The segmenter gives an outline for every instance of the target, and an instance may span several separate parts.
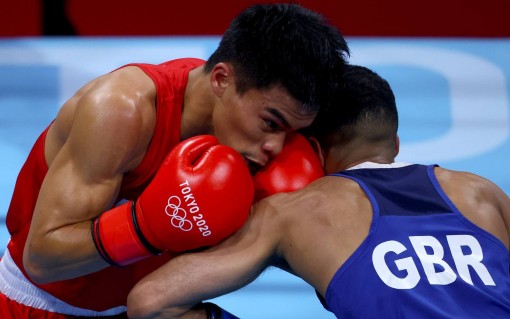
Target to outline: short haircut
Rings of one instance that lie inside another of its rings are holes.
[[[311,126],[303,131],[307,135],[315,136],[323,147],[328,147],[340,141],[350,140],[354,138],[362,139],[368,142],[377,142],[383,140],[393,141],[397,133],[398,127],[398,115],[395,98],[389,83],[375,72],[365,67],[354,65],[347,65],[344,71],[342,80],[335,94],[334,102],[321,109]]]
[[[305,111],[312,112],[317,112],[319,105],[327,103],[330,91],[335,82],[334,78],[338,76],[342,71],[349,53],[348,45],[339,30],[334,26],[327,24],[323,16],[295,4],[269,4],[265,5],[254,5],[245,10],[234,19],[222,37],[219,46],[206,62],[205,71],[210,72],[217,63],[227,62],[233,65],[236,78],[237,93],[242,94],[251,88],[262,89],[268,89],[274,86],[280,86],[288,91],[288,93],[302,103]]]

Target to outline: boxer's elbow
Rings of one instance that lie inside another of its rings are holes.
[[[27,244],[25,247],[23,254],[23,267],[30,280],[37,284],[44,284],[56,281],[55,276],[55,271],[57,267],[54,267],[48,264],[49,258],[44,255],[43,251],[38,250],[37,248]]]
[[[127,301],[127,309],[128,318],[133,319],[158,318],[161,309],[159,309],[154,301],[155,298],[150,298],[153,294],[142,291],[136,287],[129,293]]]
[[[165,298],[161,294],[156,291],[147,290],[145,286],[135,286],[128,295],[127,302],[127,309],[128,318],[133,319],[156,319],[161,318],[174,319],[181,318],[189,308],[182,309],[179,307],[168,307],[160,302]]]
[[[29,254],[24,254],[23,265],[24,269],[30,280],[37,284],[43,284],[51,282],[50,277],[46,269],[36,262],[34,258],[30,258]]]

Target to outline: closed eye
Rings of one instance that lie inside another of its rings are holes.
[[[274,108],[268,107],[270,108],[266,108],[266,112],[267,110],[271,115],[270,119],[269,117],[266,121],[271,122],[268,127],[270,127],[276,130],[276,129],[287,130],[290,126],[287,120],[280,111]]]
[[[264,124],[267,130],[272,131],[276,131],[281,129],[281,126],[276,121],[270,120],[266,120],[265,119]]]

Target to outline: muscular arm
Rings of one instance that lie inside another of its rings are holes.
[[[237,233],[218,246],[202,252],[183,255],[176,258],[144,278],[133,288],[128,298],[128,314],[130,318],[206,318],[204,310],[196,310],[190,309],[199,302],[234,291],[253,281],[270,263],[281,234],[280,223],[270,216],[274,214],[273,208],[264,201],[256,205],[249,219],[243,228]]]
[[[123,174],[133,168],[140,162],[144,155],[153,131],[155,111],[152,105],[154,100],[155,92],[152,82],[141,70],[133,67],[120,70],[93,81],[81,90],[65,104],[48,133],[45,148],[45,153],[49,168],[39,194],[24,252],[24,266],[32,279],[42,283],[71,278],[97,271],[107,266],[96,251],[90,233],[91,220],[113,205],[118,193]]]
[[[471,173],[451,171],[436,167],[435,171],[439,181],[444,190],[464,216],[471,221],[500,239],[508,249],[510,246],[510,198],[496,185],[492,182],[482,177]]]
[[[498,202],[502,213],[502,217],[505,224],[508,242],[507,241],[508,246],[506,247],[510,247],[510,199],[507,194],[506,194],[500,189],[496,186],[497,188],[495,192],[495,196],[498,198]]]

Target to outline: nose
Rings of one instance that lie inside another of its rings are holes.
[[[276,134],[271,134],[264,142],[262,148],[264,152],[268,154],[269,157],[272,157],[278,154],[282,151],[284,143],[286,137],[286,133],[285,132],[281,132]]]

